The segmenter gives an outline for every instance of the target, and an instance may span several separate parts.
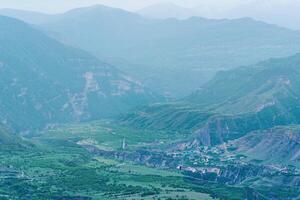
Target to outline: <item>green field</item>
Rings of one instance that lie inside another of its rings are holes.
[[[43,134],[38,140],[52,140],[52,143],[55,139],[56,141],[63,140],[63,141],[67,140],[74,143],[80,142],[80,141],[92,143],[105,150],[121,150],[123,141],[125,140],[127,149],[132,150],[139,148],[145,148],[148,146],[162,146],[169,143],[179,141],[183,141],[181,140],[186,139],[191,135],[176,133],[169,133],[165,131],[148,131],[136,129],[125,126],[121,126],[113,122],[107,121],[97,121],[93,122],[78,124],[70,124],[58,127]]]
[[[175,172],[153,169],[128,163],[124,163],[99,157],[92,157],[83,149],[67,143],[56,144],[44,150],[30,149],[14,152],[14,155],[8,152],[2,152],[0,158],[0,165],[3,168],[0,174],[0,194],[2,199],[55,199],[61,197],[73,197],[77,196],[84,197],[90,197],[94,199],[164,199],[170,198],[175,199],[212,199],[207,195],[193,192],[187,189],[168,186],[171,183],[177,182],[182,184],[183,180],[182,175]]]
[[[231,187],[224,185],[219,185],[215,183],[194,181],[189,177],[176,170],[153,168],[133,163],[134,162],[117,160],[113,158],[105,158],[92,154],[76,143],[83,140],[93,140],[101,148],[113,150],[117,150],[121,149],[123,139],[125,138],[128,144],[128,151],[133,150],[137,148],[151,146],[162,147],[170,142],[170,135],[166,135],[160,132],[152,133],[143,131],[139,131],[124,127],[122,128],[114,124],[105,122],[94,122],[90,123],[66,125],[54,129],[39,136],[31,138],[32,145],[18,148],[14,150],[7,150],[3,149],[0,154],[0,199],[37,199],[62,199],[62,197],[70,199],[77,197],[90,199],[109,200],[122,199],[126,200],[169,199],[190,199],[200,200],[213,199],[211,196],[222,199],[244,199],[244,189],[236,187]],[[186,136],[173,134],[173,140],[179,139]]]

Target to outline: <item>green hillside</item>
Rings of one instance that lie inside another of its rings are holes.
[[[251,66],[218,73],[216,77],[196,92],[182,101],[177,103],[161,104],[155,104],[144,108],[122,118],[123,123],[128,123],[139,128],[167,130],[195,133],[205,145],[219,144],[229,140],[238,138],[251,131],[270,128],[278,125],[299,124],[300,120],[299,100],[300,96],[299,78],[300,72],[300,54],[291,57],[280,59],[274,59]]]

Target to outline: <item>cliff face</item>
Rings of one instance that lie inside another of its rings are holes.
[[[208,146],[221,144],[230,140],[239,138],[252,131],[267,129],[280,125],[286,125],[299,123],[300,118],[298,105],[296,102],[287,100],[288,103],[269,106],[255,112],[239,114],[220,114],[198,108],[188,104],[161,104],[149,106],[121,118],[121,123],[143,129],[165,130],[166,131],[181,132],[195,134],[202,144]]]
[[[297,126],[290,126],[288,127],[281,127],[269,129],[270,130],[252,132],[241,138],[232,142],[232,146],[236,148],[236,152],[245,154],[246,155],[253,159],[261,160],[268,163],[288,163],[292,164],[299,165],[300,159],[300,128]]]

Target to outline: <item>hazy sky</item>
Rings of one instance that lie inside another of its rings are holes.
[[[0,8],[16,8],[21,9],[34,10],[48,12],[61,12],[73,8],[82,6],[86,6],[96,4],[103,4],[123,8],[129,10],[137,10],[150,5],[160,3],[166,3],[170,2],[186,7],[196,7],[200,6],[215,7],[213,6],[226,8],[239,5],[243,2],[247,2],[248,0],[0,0]],[[254,2],[255,0],[249,0]]]
[[[150,5],[161,3],[168,3],[170,2],[185,7],[202,9],[211,12],[211,16],[215,14],[213,13],[222,10],[230,10],[238,7],[245,6],[250,6],[249,9],[256,5],[259,5],[265,7],[276,7],[284,5],[291,5],[295,4],[300,5],[300,0],[0,0],[0,8],[14,8],[47,12],[53,13],[62,12],[73,8],[92,5],[97,4],[103,4],[115,7],[117,7],[133,11],[137,10]]]
[[[227,18],[250,17],[268,22],[295,29],[300,29],[300,0],[0,0],[0,8],[13,8],[38,11],[52,13],[56,13],[63,12],[70,9],[78,7],[88,6],[96,4],[104,4],[109,6],[123,8],[131,11],[135,11],[153,4],[164,3],[174,3],[183,7],[192,8],[198,12],[199,16],[213,18]]]

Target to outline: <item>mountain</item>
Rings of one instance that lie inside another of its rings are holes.
[[[217,20],[194,17],[185,20],[169,19],[148,19],[137,14],[118,9],[98,5],[92,7],[75,9],[61,15],[54,22],[43,24],[42,27],[54,37],[66,43],[86,50],[126,72],[141,80],[148,86],[171,97],[181,97],[186,96],[214,76],[216,71],[238,67],[242,65],[249,65],[273,57],[282,57],[292,55],[300,51],[300,32],[294,31],[246,18],[231,20]]]
[[[256,112],[268,107],[276,106],[279,107],[284,107],[284,101],[290,98],[289,102],[297,101],[300,94],[299,80],[298,82],[299,74],[300,54],[291,57],[279,59],[271,59],[251,67],[244,67],[237,69],[218,73],[214,79],[208,83],[201,89],[189,96],[187,100],[194,103],[200,104],[203,106],[215,105],[216,109],[223,113],[238,114],[248,112]]]
[[[252,1],[246,1],[242,3],[238,6],[236,6],[230,9],[224,10],[218,14],[222,16],[226,16],[230,18],[238,18],[246,16],[265,21],[271,23],[290,28],[291,29],[300,30],[299,20],[300,20],[299,10],[300,8],[300,0],[274,0],[271,2],[267,0],[254,0]]]
[[[298,22],[300,19],[299,11],[300,7],[300,1],[298,0],[251,0],[235,2],[226,2],[225,5],[220,3],[216,0],[209,1],[201,1],[197,2],[197,6],[189,9],[181,7],[175,4],[169,3],[156,4],[145,8],[137,12],[140,14],[147,17],[164,19],[172,17],[179,19],[183,19],[194,16],[201,16],[207,18],[221,19],[224,18],[233,19],[237,18],[250,17],[254,19],[263,21],[269,23],[274,24],[291,29],[296,30],[300,30],[300,27]]]
[[[145,17],[161,19],[173,18],[182,19],[186,19],[193,16],[197,16],[196,11],[195,13],[192,9],[184,8],[172,3],[160,3],[162,4],[157,4],[146,7],[136,12]]]
[[[299,80],[300,74],[300,54],[286,58],[276,59],[271,59],[253,66],[244,67],[223,72],[219,72],[214,78],[199,90],[180,102],[164,104],[155,104],[139,110],[122,118],[123,122],[130,125],[145,129],[154,129],[187,132],[195,134],[203,145],[214,145],[218,144],[242,137],[251,131],[268,129],[280,125],[300,124],[300,84]]]
[[[241,138],[231,142],[231,147],[235,149],[235,152],[242,154],[247,155],[248,159],[260,160],[264,162],[271,163],[286,163],[295,164],[299,166],[300,156],[300,131],[299,126],[290,126],[284,127],[276,127],[268,130],[252,132]]]
[[[49,124],[76,121],[98,119],[104,117],[110,117],[133,107],[149,103],[161,98],[143,87],[142,84],[111,66],[98,60],[97,58],[81,50],[66,46],[47,36],[43,33],[20,21],[6,17],[0,17],[0,24],[1,28],[0,37],[0,84],[1,88],[0,97],[0,118],[2,122],[18,131],[32,130],[38,128],[42,128]]]
[[[37,25],[38,24],[42,24],[47,23],[55,19],[56,17],[53,16],[53,15],[41,13],[39,12],[22,10],[12,9],[0,9],[0,15],[2,15],[18,19],[28,23]]]

